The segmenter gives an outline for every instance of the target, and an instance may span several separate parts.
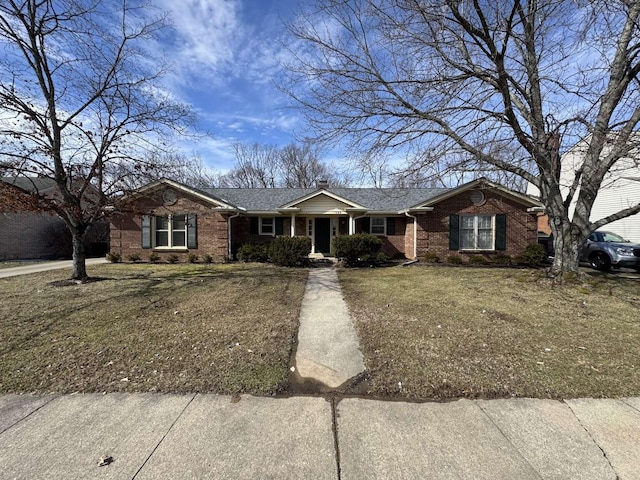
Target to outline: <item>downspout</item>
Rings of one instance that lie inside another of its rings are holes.
[[[407,212],[404,212],[406,216],[412,218],[413,220],[413,225],[414,229],[413,236],[413,252],[414,254],[412,259],[417,260],[417,217],[413,215],[411,215]]]
[[[229,260],[232,260],[232,246],[231,235],[232,231],[231,226],[231,220],[238,217],[239,216],[241,212],[239,210],[237,213],[229,217],[227,222],[228,224],[228,254]]]

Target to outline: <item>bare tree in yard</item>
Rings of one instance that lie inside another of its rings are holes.
[[[347,0],[319,0],[290,27],[296,39],[296,59],[290,67],[290,81],[283,86],[305,111],[311,126],[325,139],[348,140],[353,148],[364,152],[389,151],[418,152],[415,167],[428,167],[436,161],[453,167],[461,159],[480,168],[493,168],[518,177],[538,187],[554,234],[555,260],[551,272],[557,275],[578,270],[579,249],[590,232],[612,221],[640,212],[638,204],[593,222],[589,220],[593,204],[606,175],[635,152],[640,111],[639,83],[640,59],[640,2],[624,0]],[[579,140],[586,145],[580,164],[572,167],[572,179],[561,183],[562,158],[560,154]],[[445,157],[421,154],[430,151],[446,152]]]
[[[160,168],[149,152],[164,148],[161,138],[190,118],[188,108],[174,102],[157,87],[165,66],[156,63],[148,51],[143,51],[144,43],[165,28],[165,19],[161,16],[151,20],[147,16],[151,7],[136,0],[3,0],[0,4],[0,156],[3,160],[3,175],[13,178],[31,178],[50,179],[55,183],[56,195],[46,197],[36,188],[27,193],[6,182],[0,184],[3,208],[21,207],[54,213],[64,220],[73,238],[73,279],[86,279],[84,239],[91,226],[105,216],[105,208],[110,196],[123,190],[131,176],[142,175]]]

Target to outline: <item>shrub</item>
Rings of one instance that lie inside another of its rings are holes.
[[[211,263],[212,263],[213,259],[212,255],[208,254],[204,254],[203,257],[203,262],[208,264]]]
[[[537,243],[531,243],[526,246],[522,254],[523,263],[532,266],[538,266],[545,260],[547,255],[545,247],[541,244]]]
[[[349,236],[345,235],[335,237],[333,243],[334,255],[344,261],[346,267],[357,265],[360,260],[366,261],[365,258],[374,258],[382,245],[382,240],[375,235],[367,234],[358,234]]]
[[[292,267],[305,265],[308,260],[308,256],[311,251],[311,238],[302,236],[294,237],[278,236],[269,245],[267,249],[269,259],[275,264],[281,266]]]
[[[389,261],[390,259],[389,255],[383,252],[379,252],[376,257],[376,262],[379,263],[385,263]]]
[[[471,255],[469,258],[469,263],[472,264],[479,265],[483,265],[488,263],[488,260],[482,255],[477,254],[475,255]]]
[[[126,256],[126,259],[130,262],[135,262],[133,263],[140,261],[141,257],[138,253],[131,253]]]
[[[179,259],[178,255],[176,254],[169,254],[167,258],[168,263],[173,264],[177,263]]]
[[[493,262],[497,264],[504,265],[511,265],[512,263],[512,258],[510,255],[504,254],[498,254],[493,257]]]
[[[458,255],[454,254],[453,255],[449,255],[446,260],[448,262],[446,263],[452,264],[459,265],[463,263],[463,259]]]
[[[267,249],[266,245],[260,244],[247,243],[242,245],[239,249],[237,254],[240,261],[245,262],[266,262],[268,258]]]
[[[160,255],[155,252],[153,252],[149,254],[148,258],[150,263],[157,263],[160,259]]]
[[[108,252],[106,256],[107,261],[111,262],[112,263],[119,263],[121,260],[121,256],[119,253],[113,252]]]
[[[188,263],[196,263],[198,259],[198,255],[197,255],[193,253],[190,253],[187,255],[187,259]]]
[[[440,261],[440,259],[436,253],[432,252],[426,252],[424,256],[423,255],[423,260],[427,263],[436,263]]]

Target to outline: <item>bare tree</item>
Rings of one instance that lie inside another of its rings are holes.
[[[515,175],[538,187],[550,221],[556,254],[552,270],[554,274],[577,271],[580,248],[590,232],[610,222],[640,212],[638,204],[593,222],[589,220],[592,207],[606,174],[637,151],[637,128],[640,117],[639,79],[640,63],[640,2],[621,0],[501,0],[493,2],[482,0],[316,0],[313,9],[299,16],[290,29],[297,40],[289,80],[283,87],[305,111],[311,126],[324,139],[347,140],[353,149],[368,152],[395,150],[421,152],[433,150],[448,152],[448,166],[468,167],[490,169]],[[585,142],[584,154],[578,165],[562,165],[562,152],[579,141]],[[424,155],[425,167],[444,160]],[[572,175],[567,181],[561,181],[568,169]]]
[[[290,144],[281,149],[279,153],[279,166],[281,174],[281,186],[288,188],[308,188],[315,187],[320,180],[326,181],[330,185],[335,187],[348,185],[349,181],[348,177],[333,164],[326,164],[320,158],[319,148],[312,142],[304,142],[300,145],[294,144]]]
[[[13,177],[42,177],[54,180],[57,192],[54,197],[44,196],[36,189],[27,194],[11,185],[4,184],[2,194],[7,205],[9,196],[26,207],[52,212],[64,220],[73,238],[73,279],[86,279],[84,238],[91,226],[105,215],[104,208],[110,196],[123,188],[123,178],[143,172],[150,172],[158,167],[147,153],[162,147],[169,132],[189,119],[189,109],[175,102],[159,88],[158,82],[165,68],[143,49],[146,42],[166,27],[163,15],[149,21],[148,14],[154,7],[138,1],[116,0],[3,0],[0,4],[0,153],[5,159],[4,174]]]
[[[230,172],[221,178],[221,185],[234,188],[272,188],[276,186],[278,171],[278,147],[271,145],[264,145],[257,143],[249,144],[238,142],[233,145],[233,149],[236,160],[236,165]]]
[[[320,158],[319,148],[312,142],[304,142],[300,144],[290,144],[282,148],[271,145],[237,143],[233,145],[236,163],[233,169],[228,173],[218,178],[220,186],[235,188],[273,188],[277,187],[294,188],[305,188],[314,187],[319,180],[325,180],[335,186],[343,186],[349,184],[349,176],[333,165],[323,162]]]

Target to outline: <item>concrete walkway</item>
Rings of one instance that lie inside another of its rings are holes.
[[[295,360],[298,373],[304,379],[312,379],[334,389],[353,377],[364,371],[365,367],[356,332],[343,297],[335,268],[330,267],[310,270],[301,308],[297,350]]]
[[[63,260],[59,261],[52,261],[44,263],[36,263],[29,265],[25,265],[17,267],[12,267],[0,269],[0,278],[4,278],[21,275],[34,273],[52,270],[63,269],[67,268],[72,269],[72,260]],[[106,258],[91,258],[86,260],[86,265],[89,266],[107,263]]]
[[[331,402],[319,397],[269,398],[242,396],[240,400],[214,395],[109,394],[83,394],[54,397],[0,395],[0,479],[191,479],[199,478],[224,479],[249,478],[272,479],[587,479],[640,479],[640,399],[555,401],[526,399],[483,401],[460,400],[448,403],[417,403],[385,402],[352,398]],[[106,466],[97,465],[101,458],[113,461]]]

